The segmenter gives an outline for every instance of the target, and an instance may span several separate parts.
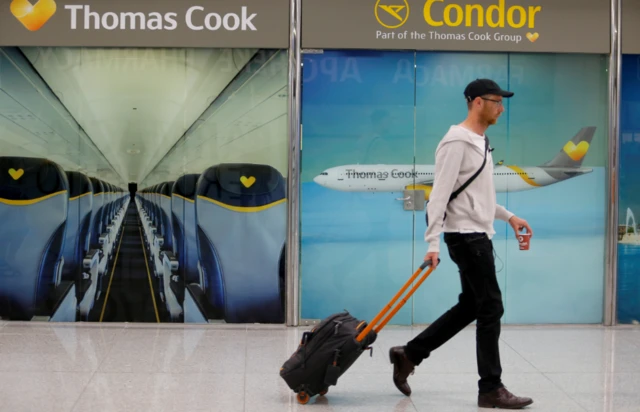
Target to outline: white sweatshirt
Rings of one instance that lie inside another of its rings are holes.
[[[434,184],[427,207],[429,225],[425,233],[425,241],[429,243],[428,252],[439,252],[440,233],[446,232],[471,233],[475,232],[486,233],[491,239],[495,233],[493,225],[495,219],[508,221],[514,214],[497,204],[493,173],[493,160],[490,152],[488,152],[485,166],[481,173],[447,206],[451,194],[469,179],[481,166],[484,158],[485,138],[459,125],[453,125],[438,145],[436,152]],[[444,210],[446,210],[446,218],[443,225]]]

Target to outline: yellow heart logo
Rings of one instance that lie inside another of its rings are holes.
[[[535,32],[536,33],[527,33],[526,36],[530,42],[531,40],[532,44],[534,42],[539,38],[539,33]]]
[[[12,168],[11,167],[8,172],[11,177],[15,180],[17,181],[18,180],[24,175],[24,170],[22,169],[16,170]]]
[[[589,143],[585,141],[580,142],[577,146],[570,140],[563,148],[564,151],[572,160],[577,161],[581,160],[586,154],[589,148]]]
[[[241,183],[247,188],[249,188],[255,183],[256,179],[256,178],[252,176],[248,178],[244,176],[243,175],[240,179]]]
[[[56,13],[57,7],[55,0],[40,0],[34,5],[28,0],[13,0],[10,6],[10,9],[15,18],[23,24],[29,31],[37,31]]]

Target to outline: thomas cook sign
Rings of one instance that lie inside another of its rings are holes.
[[[0,0],[0,46],[25,46],[164,47],[244,47],[289,48],[289,0],[79,0]]]
[[[610,0],[389,0],[302,0],[302,47],[307,48],[401,49],[429,50],[482,51],[608,53],[610,48],[609,12]]]

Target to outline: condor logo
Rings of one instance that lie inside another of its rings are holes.
[[[398,28],[405,24],[409,17],[410,9],[407,0],[377,0],[375,7],[375,17],[379,24],[386,28],[391,29]]]
[[[46,24],[49,20],[56,12],[57,6],[54,0],[37,0],[35,5],[28,0],[13,0],[10,5],[10,9],[15,18],[26,28],[31,31],[36,31]]]

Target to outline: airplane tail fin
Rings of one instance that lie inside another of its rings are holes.
[[[554,159],[542,165],[544,167],[580,167],[589,149],[590,145],[595,133],[596,127],[591,126],[582,128],[571,140],[566,143]]]

